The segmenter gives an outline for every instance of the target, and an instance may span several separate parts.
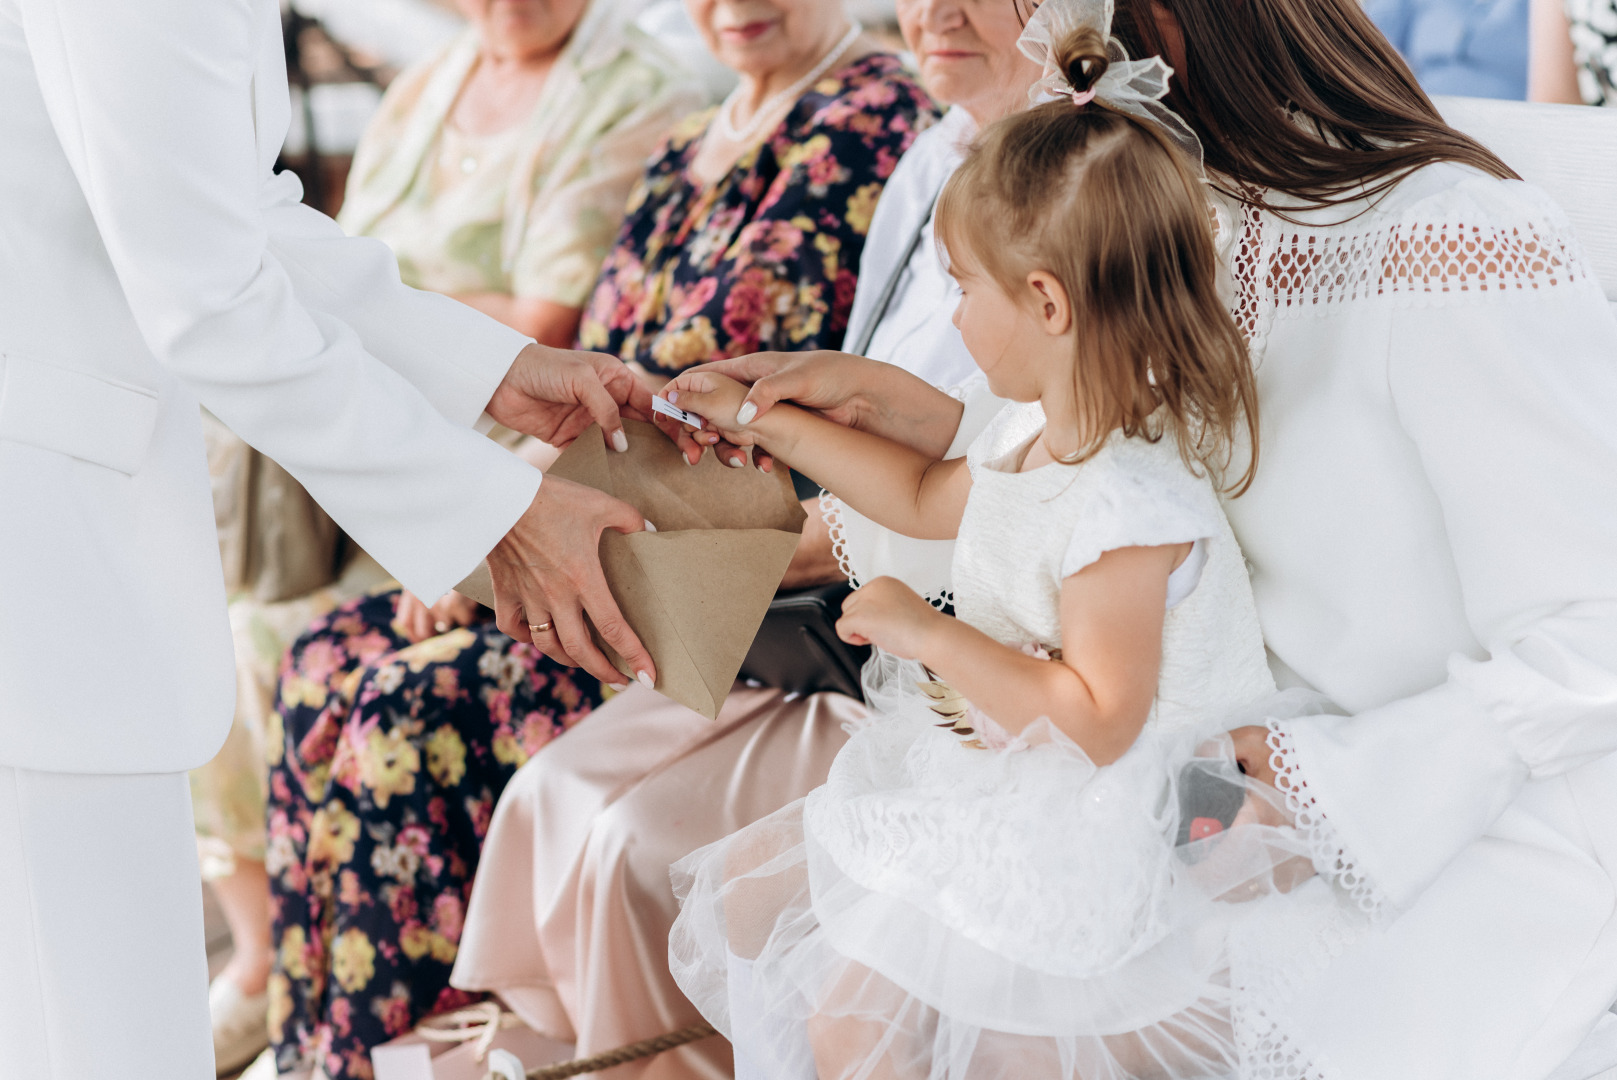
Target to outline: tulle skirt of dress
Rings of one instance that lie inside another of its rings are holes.
[[[1202,775],[1240,784],[1221,717],[1209,732],[1145,733],[1121,760],[1099,769],[1051,724],[1037,724],[1012,740],[974,713],[988,748],[974,748],[943,728],[918,689],[919,665],[866,684],[879,718],[854,734],[823,788],[675,865],[675,887],[683,906],[671,938],[670,961],[678,985],[736,1047],[737,1079],[1072,1080],[1202,1080],[1240,1075],[1228,942],[1238,929],[1312,871],[1302,843],[1258,785],[1230,828],[1181,835],[1180,787]]]

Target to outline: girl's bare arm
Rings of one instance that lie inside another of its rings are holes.
[[[885,578],[869,583],[848,599],[838,629],[843,638],[858,643],[872,642],[897,655],[918,659],[1012,734],[1046,716],[1099,766],[1115,761],[1133,744],[1144,724],[1156,694],[1168,576],[1191,545],[1116,548],[1065,581],[1062,592],[1063,660],[1037,659],[998,642],[962,621],[939,614],[895,579]]]
[[[754,444],[816,481],[865,516],[896,532],[921,539],[954,539],[971,485],[964,459],[939,461],[914,449],[868,433],[842,426],[792,405],[779,403],[747,425],[736,424],[736,413],[746,398],[747,386],[708,370],[683,374],[663,390],[669,401],[712,422],[725,437],[743,430]]]

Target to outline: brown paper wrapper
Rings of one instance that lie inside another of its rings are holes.
[[[673,443],[652,425],[625,420],[630,450],[622,454],[609,451],[597,426],[582,434],[561,456],[547,473],[609,493],[635,507],[659,531],[625,535],[609,530],[601,537],[600,554],[606,580],[624,615],[651,654],[658,670],[657,691],[711,719],[717,716],[792,557],[806,519],[785,468],[769,474],[727,467],[708,453],[697,466],[688,466]],[[486,563],[457,587],[458,592],[493,607],[493,591]],[[634,674],[597,635],[598,645],[619,670],[632,679]]]

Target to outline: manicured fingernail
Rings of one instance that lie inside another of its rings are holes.
[[[688,466],[693,466],[697,464],[697,461],[692,459],[687,456],[682,455],[683,459]],[[700,457],[698,454],[698,461]]]
[[[640,683],[648,688],[654,688],[654,681],[648,672],[641,670],[636,673],[636,678]]]
[[[677,391],[669,391],[666,396],[666,400],[671,404],[677,404],[679,395]]]
[[[644,531],[656,533],[657,531],[655,525],[648,520],[643,520]]]
[[[736,418],[738,424],[745,425],[751,422],[757,416],[757,408],[755,404],[748,401],[739,409]]]
[[[727,461],[728,465],[733,468],[743,468],[746,463],[744,456],[739,455]]]
[[[625,682],[621,684],[609,684],[616,693],[621,693],[627,690],[629,684]]]
[[[624,432],[620,430],[612,433],[612,445],[616,451],[621,453],[628,451],[628,441]]]

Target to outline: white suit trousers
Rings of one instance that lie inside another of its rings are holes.
[[[0,765],[0,1078],[7,1080],[210,1080],[214,1076],[200,884],[186,774],[92,775],[37,772]]]

